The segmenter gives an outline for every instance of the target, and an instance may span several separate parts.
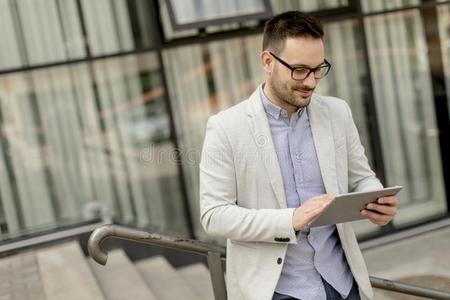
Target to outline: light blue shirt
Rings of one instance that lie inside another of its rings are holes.
[[[343,298],[347,297],[353,284],[353,276],[346,261],[340,241],[336,231],[336,225],[313,228],[298,233],[298,243],[294,245],[289,245],[281,274],[275,292],[304,300],[325,300],[326,296],[321,277],[323,278],[339,292]],[[282,174],[287,205],[290,208],[298,207],[311,197],[326,193],[313,140],[307,109],[300,109],[288,117],[287,111],[275,105],[266,98],[261,85],[259,89],[262,101],[269,123],[274,144]]]

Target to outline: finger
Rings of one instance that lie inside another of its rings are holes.
[[[310,217],[314,217],[322,212],[331,202],[334,198],[334,196],[325,194],[321,195],[315,196],[309,199],[304,203],[300,206],[302,212]]]
[[[325,207],[329,206],[334,199],[334,196],[331,196],[327,195],[326,197],[322,197],[319,201],[316,202],[317,205],[324,209],[325,209]]]
[[[391,220],[384,220],[369,218],[367,218],[368,220],[374,224],[381,226],[383,226],[387,225],[390,221]]]
[[[328,199],[334,198],[334,196],[329,194],[321,194],[319,195],[313,197],[313,198]]]
[[[398,201],[397,197],[393,196],[388,196],[390,197],[382,197],[377,199],[377,203],[385,205],[396,206],[398,202]]]
[[[306,201],[303,205],[317,205],[322,206],[323,203],[327,204],[333,200],[334,200],[334,196],[328,195],[320,195],[311,198]]]
[[[324,195],[327,200],[331,201],[335,199],[335,196],[329,194],[325,194],[327,195]]]
[[[385,225],[391,221],[392,219],[392,217],[387,215],[380,214],[375,212],[373,212],[366,210],[362,210],[361,214],[372,222],[378,225]]]
[[[322,211],[329,205],[330,201],[317,201],[312,203],[308,205],[303,204],[303,205],[305,208],[305,212],[308,213],[313,213],[318,214]]]
[[[305,213],[308,214],[312,214],[316,215],[316,214],[320,213],[320,212],[322,208],[322,206],[320,205],[315,205],[311,206],[305,207]]]
[[[320,195],[319,198],[321,202],[329,203],[335,199],[335,196],[327,194],[323,194],[325,195]]]
[[[396,214],[396,210],[397,210],[395,206],[381,205],[373,203],[369,203],[366,207],[368,209],[383,214],[392,216]]]

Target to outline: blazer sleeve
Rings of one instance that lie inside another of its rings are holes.
[[[281,209],[260,209],[246,208],[238,206],[238,199],[235,168],[232,148],[225,132],[219,123],[218,116],[212,116],[208,121],[204,143],[202,151],[200,166],[200,221],[205,231],[209,234],[228,238],[233,240],[278,243],[298,243],[292,223],[293,208]]]
[[[362,144],[361,143],[359,135],[353,119],[351,111],[347,103],[344,102],[345,104],[348,116],[347,119],[346,133],[347,137],[348,171],[348,179],[349,191],[354,192],[375,190],[383,187],[383,186],[370,167]]]

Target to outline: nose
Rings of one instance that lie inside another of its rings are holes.
[[[303,84],[308,87],[310,88],[314,88],[316,86],[317,80],[316,78],[315,80],[314,74],[313,72],[309,72],[311,73],[303,80]]]

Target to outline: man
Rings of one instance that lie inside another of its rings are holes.
[[[320,79],[326,76],[331,66],[324,56],[323,29],[318,20],[293,10],[274,17],[266,23],[263,39],[263,50],[259,57],[266,75],[266,81],[246,100],[209,118],[200,166],[200,191],[201,223],[208,234],[227,237],[227,267],[226,277],[228,300],[313,299],[360,299],[360,294],[370,299],[373,295],[366,267],[350,223],[311,228],[307,225],[335,198],[331,195],[353,191],[366,191],[381,188],[381,184],[369,166],[348,105],[340,99],[318,95],[313,92]],[[391,221],[396,211],[397,201],[396,197],[385,197],[363,210],[362,214],[375,224],[384,225]]]

